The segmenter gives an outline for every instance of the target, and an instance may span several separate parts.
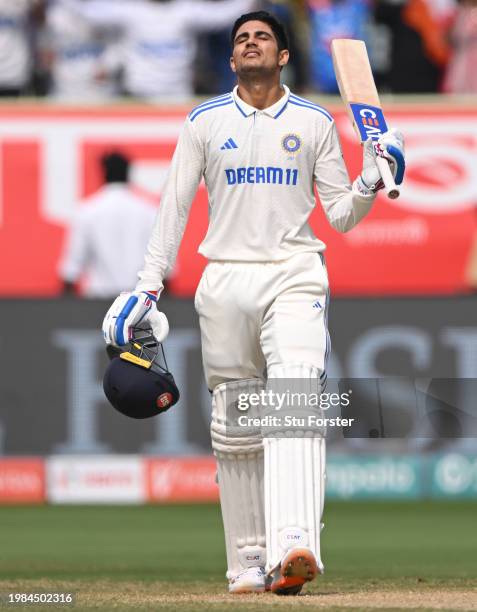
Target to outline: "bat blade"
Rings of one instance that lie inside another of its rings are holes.
[[[346,106],[350,120],[361,142],[365,142],[369,138],[376,141],[388,129],[381,106],[364,41],[349,39],[334,39],[331,45],[332,55],[335,72],[341,96]],[[387,195],[392,199],[399,197],[400,192],[394,181],[388,162],[379,156],[376,161],[385,185]]]

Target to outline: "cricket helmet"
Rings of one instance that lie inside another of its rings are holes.
[[[114,408],[126,416],[137,419],[143,419],[155,416],[166,411],[178,402],[180,395],[172,375],[168,369],[163,348],[153,335],[151,329],[144,330],[135,328],[130,344],[122,348],[108,346],[107,351],[111,360],[103,377],[103,386],[106,397]]]

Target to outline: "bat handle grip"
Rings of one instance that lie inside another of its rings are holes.
[[[387,195],[390,199],[396,199],[400,196],[400,192],[399,188],[395,183],[388,161],[384,157],[376,156],[376,162],[385,186],[385,190]]]

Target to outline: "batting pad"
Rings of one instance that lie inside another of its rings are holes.
[[[321,518],[324,505],[325,467],[325,441],[322,430],[283,431],[264,436],[264,470],[267,564],[266,568],[268,572],[276,567],[289,549],[295,547],[307,547],[315,554],[319,571],[323,572],[320,549]],[[304,364],[286,366],[279,366],[269,370],[269,387],[276,389],[278,381],[271,379],[278,378],[287,379],[288,384],[295,379],[293,387],[319,390],[321,370]]]
[[[263,382],[256,380],[245,380],[219,385],[214,391],[213,396],[211,432],[212,446],[217,461],[220,498],[226,545],[228,571],[226,576],[230,579],[248,567],[265,567],[266,561],[264,508],[263,459],[263,446],[260,428],[248,428],[235,426],[230,422],[229,413],[233,412],[240,392],[263,387]]]

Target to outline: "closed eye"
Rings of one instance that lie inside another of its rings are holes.
[[[248,33],[247,33],[240,35],[235,39],[234,44],[239,44],[242,42],[243,42],[248,39],[249,36]]]
[[[250,39],[250,33],[246,32],[244,32],[236,37],[234,43],[235,45],[238,44],[242,43]],[[272,35],[269,33],[265,31],[258,31],[254,33],[255,37],[264,40],[268,40],[272,39]]]

